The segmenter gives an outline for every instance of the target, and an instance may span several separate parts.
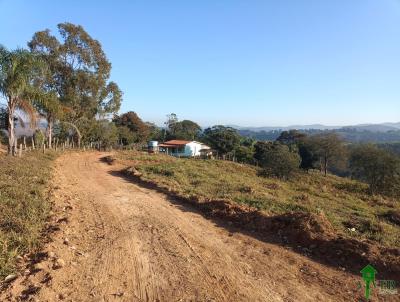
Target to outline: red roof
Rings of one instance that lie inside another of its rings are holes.
[[[191,142],[192,141],[180,140],[169,140],[171,141],[167,141],[162,144],[169,145],[185,145]]]

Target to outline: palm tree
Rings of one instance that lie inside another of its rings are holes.
[[[32,125],[36,120],[36,111],[32,103],[39,101],[44,101],[43,92],[35,83],[42,73],[45,67],[44,62],[36,55],[24,49],[18,49],[10,51],[0,45],[0,93],[6,98],[8,114],[8,154],[16,155],[15,144],[14,119],[16,110],[21,110],[28,115]]]

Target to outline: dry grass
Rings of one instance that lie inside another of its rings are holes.
[[[325,177],[317,172],[305,173],[300,173],[293,179],[289,181],[282,181],[278,179],[259,177],[257,167],[224,161],[212,160],[179,159],[168,156],[127,151],[116,154],[118,158],[131,163],[142,175],[142,179],[154,182],[160,186],[171,190],[183,197],[212,200],[221,199],[228,200],[254,207],[271,215],[300,211],[315,213],[324,213],[336,231],[343,236],[361,239],[369,239],[384,245],[394,247],[400,247],[400,226],[393,221],[393,213],[400,213],[400,202],[380,196],[371,196],[367,194],[366,185],[356,181],[331,175]]]
[[[4,156],[0,156],[0,276],[4,276],[13,271],[15,263],[16,256],[35,251],[40,245],[40,239],[50,206],[46,199],[45,190],[48,181],[50,177],[51,168],[51,164],[56,155],[50,152],[44,155],[39,152],[27,153],[23,158],[16,158]]]

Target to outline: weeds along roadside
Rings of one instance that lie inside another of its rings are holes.
[[[44,228],[51,206],[46,191],[51,176],[52,164],[59,154],[52,151],[48,151],[44,154],[39,151],[35,152],[28,152],[22,157],[0,156],[0,279],[4,278],[6,275],[15,271],[17,257],[29,253],[37,251],[40,247],[42,242]]]

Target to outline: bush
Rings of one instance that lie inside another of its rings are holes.
[[[36,147],[41,147],[45,142],[45,136],[41,130],[37,129],[36,131],[35,129],[34,136],[34,140]]]
[[[257,153],[257,158],[259,163],[263,169],[261,173],[262,176],[274,176],[279,178],[288,179],[292,174],[298,170],[300,163],[300,158],[298,154],[299,153],[291,152],[287,146],[279,143],[266,143],[268,144],[263,144],[262,148],[258,148]]]
[[[242,146],[240,146],[236,148],[235,152],[235,156],[238,162],[242,163],[246,163],[250,164],[254,163],[253,152],[252,147]]]

